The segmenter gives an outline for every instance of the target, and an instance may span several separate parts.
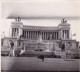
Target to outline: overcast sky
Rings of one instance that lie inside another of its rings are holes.
[[[42,1],[40,2],[36,1],[34,2],[6,2],[2,3],[1,8],[1,23],[2,21],[1,26],[1,32],[5,31],[7,37],[9,33],[9,29],[11,25],[11,22],[14,21],[14,18],[19,17],[23,18],[22,19],[22,23],[23,21],[24,25],[32,25],[36,26],[34,25],[41,26],[58,26],[58,25],[60,22],[62,18],[66,18],[71,25],[72,34],[76,33],[76,37],[75,38],[80,41],[80,27],[79,29],[80,25],[80,2],[78,1],[68,1],[62,2],[64,1],[58,2],[54,1],[56,2],[51,1],[47,2],[46,1],[42,2]]]

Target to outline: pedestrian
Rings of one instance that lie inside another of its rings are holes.
[[[42,54],[41,57],[42,61],[44,61],[44,56]]]

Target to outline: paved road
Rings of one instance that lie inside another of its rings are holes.
[[[46,58],[45,57],[44,62],[42,60],[35,57],[1,57],[1,69],[4,70],[19,70],[34,71],[79,71],[79,60],[71,59],[73,60],[68,59],[70,60],[58,59],[50,58]]]

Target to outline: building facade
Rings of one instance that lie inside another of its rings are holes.
[[[64,19],[62,19],[60,24],[58,26],[54,27],[50,27],[36,26],[31,26],[23,25],[23,22],[22,24],[21,20],[19,16],[15,21],[11,23],[11,37],[6,37],[4,38],[2,44],[3,42],[3,46],[8,47],[6,46],[10,46],[10,40],[14,42],[14,47],[15,49],[20,48],[25,49],[25,52],[28,51],[34,50],[34,54],[35,53],[37,49],[42,49],[44,53],[45,52],[50,52],[54,51],[56,55],[57,54],[61,54],[64,53],[62,54],[66,53],[69,58],[69,56],[74,57],[76,55],[78,47],[79,47],[78,43],[76,40],[72,40],[70,37],[70,24],[66,22],[68,21]]]
[[[19,20],[16,19],[16,21],[12,22],[12,27],[11,25],[12,31],[12,37],[15,38],[20,37],[22,34],[23,38],[28,39],[37,39],[41,33],[42,37],[43,40],[48,40],[51,35],[52,40],[64,39],[68,39],[69,41],[70,37],[70,23],[69,25],[65,19],[62,19],[61,23],[57,26],[55,27],[44,27],[40,26],[42,27],[38,26],[29,26],[23,25],[23,23]]]

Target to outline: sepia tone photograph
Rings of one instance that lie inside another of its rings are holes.
[[[12,2],[6,1],[0,3],[1,5],[1,23],[0,28],[1,34],[1,72],[79,72],[80,70],[80,30],[80,2],[79,0],[67,1],[66,0],[62,1],[55,1],[49,0],[51,1],[45,0],[41,1],[33,0],[29,0],[31,1],[25,0],[27,1],[10,1]]]

